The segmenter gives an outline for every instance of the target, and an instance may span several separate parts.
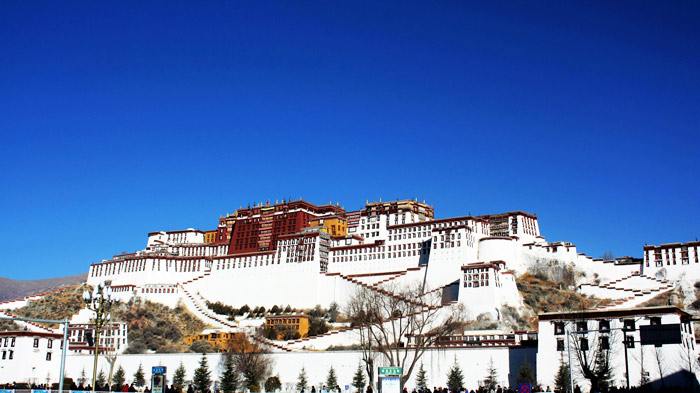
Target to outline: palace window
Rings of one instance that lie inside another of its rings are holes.
[[[565,350],[564,340],[562,339],[557,339],[557,351],[561,352]]]

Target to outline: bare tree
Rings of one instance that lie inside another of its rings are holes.
[[[612,363],[611,361],[613,344],[617,342],[619,335],[617,331],[603,332],[588,332],[584,331],[580,333],[571,335],[571,347],[581,371],[582,376],[591,383],[591,391],[599,391],[606,388],[610,382],[612,377]]]
[[[611,251],[607,251],[603,253],[603,260],[608,261],[614,261],[615,259],[614,253]]]
[[[114,369],[118,355],[117,355],[116,351],[109,351],[105,353],[104,353],[103,357],[107,362],[109,366],[108,379],[107,384],[108,382],[108,388],[110,392],[112,389],[112,382]]]
[[[366,305],[372,301],[374,294],[368,290],[358,290],[347,304],[345,312],[354,326],[359,338],[361,353],[361,358],[368,376],[368,386],[374,386],[374,365],[377,354],[376,350],[379,345],[372,337],[370,330],[370,325],[374,324],[373,315],[366,310]]]
[[[654,357],[654,361],[657,367],[659,373],[659,377],[663,388],[665,388],[664,375],[666,371],[666,366],[664,363],[664,358],[662,348],[661,346],[655,346],[653,353]]]
[[[390,365],[402,367],[404,374],[401,379],[402,387],[410,377],[416,364],[427,348],[431,347],[441,337],[456,331],[462,326],[464,320],[462,308],[454,305],[442,305],[442,290],[424,292],[421,282],[408,286],[400,287],[394,284],[379,288],[359,287],[352,296],[346,308],[348,316],[355,326],[360,326],[363,355],[366,367],[370,367],[372,350],[380,353]]]
[[[227,352],[230,352],[233,359],[233,364],[245,383],[244,387],[249,389],[252,392],[260,392],[260,382],[270,375],[272,368],[272,360],[268,355],[260,346],[252,344],[243,334],[236,334],[233,339],[227,343]]]
[[[694,389],[697,382],[696,374],[698,358],[695,357],[695,351],[691,350],[690,343],[685,344],[685,341],[683,345],[679,347],[680,353],[680,357],[684,364],[684,368],[686,369],[687,373],[688,384],[691,389]]]

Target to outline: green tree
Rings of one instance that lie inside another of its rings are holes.
[[[333,366],[331,366],[328,373],[326,380],[326,384],[329,390],[334,388],[338,385],[337,381],[337,377],[334,369]]]
[[[194,389],[199,392],[204,392],[210,387],[211,383],[211,372],[209,371],[206,356],[203,354],[198,367],[195,371],[193,381],[194,385]]]
[[[305,390],[306,389],[308,385],[308,381],[305,369],[303,366],[298,376],[298,380],[296,385],[296,389],[299,391]]]
[[[225,366],[224,372],[221,378],[221,390],[225,393],[234,393],[238,387],[240,380],[240,375],[236,369],[234,361],[231,354],[226,355]]]
[[[125,371],[121,365],[120,365],[113,376],[113,383],[116,387],[115,390],[121,390],[125,382]]]
[[[535,387],[536,381],[533,370],[526,358],[525,358],[520,368],[517,380],[518,383],[530,383],[532,387]]]
[[[416,376],[416,384],[418,389],[427,390],[428,386],[428,383],[427,374],[425,370],[422,361]]]
[[[329,329],[328,325],[325,322],[322,318],[310,316],[309,321],[309,327],[308,336],[314,336],[326,333]]]
[[[455,355],[455,359],[453,367],[450,370],[448,374],[447,385],[448,389],[453,392],[459,392],[464,383],[463,379],[463,373],[459,365]]]
[[[331,323],[337,322],[337,321],[339,314],[339,306],[335,301],[333,302],[332,302],[328,311],[329,318],[329,322],[333,322]]]
[[[105,371],[101,369],[97,376],[96,381],[96,386],[94,387],[96,391],[98,386],[101,387],[105,385],[106,381],[106,376],[104,372]]]
[[[487,371],[487,376],[483,381],[483,385],[486,390],[495,389],[497,385],[497,381],[498,377],[497,372],[494,365],[493,360],[491,357]]]
[[[264,386],[266,392],[274,392],[281,389],[282,388],[280,379],[276,376],[271,376],[265,381]]]
[[[139,366],[136,372],[133,377],[134,377],[134,382],[133,382],[135,386],[140,387],[144,386],[146,382],[145,381],[144,373],[143,368],[141,363],[139,363]]]
[[[175,370],[175,372],[173,378],[173,383],[178,391],[179,392],[183,389],[185,381],[186,375],[186,370],[181,360],[179,367]]]
[[[358,390],[358,392],[362,393],[365,385],[366,385],[366,381],[363,370],[362,363],[358,363],[358,367],[355,374],[354,373],[352,385]]]
[[[570,377],[568,364],[564,361],[563,354],[560,359],[559,367],[554,381],[556,389],[562,393],[571,393]]]
[[[84,386],[86,384],[87,380],[85,369],[83,366],[79,379],[78,377],[78,382],[80,386]]]

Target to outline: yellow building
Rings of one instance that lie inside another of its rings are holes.
[[[206,341],[210,343],[216,352],[224,352],[232,345],[237,344],[241,339],[245,339],[245,334],[238,332],[210,332],[212,333],[189,336],[183,339],[188,346],[192,345],[196,341]]]
[[[320,226],[325,227],[324,231],[328,233],[332,236],[345,236],[347,233],[347,220],[343,217],[334,216],[326,218],[316,218],[309,221],[309,226],[312,227]]]
[[[217,234],[217,230],[212,230],[210,231],[205,231],[204,236],[204,242],[207,243],[212,243],[216,241]]]
[[[309,330],[309,317],[306,315],[300,315],[291,314],[287,315],[270,315],[266,316],[265,326],[267,330],[274,328],[278,331],[278,339],[284,335],[284,330],[289,329],[298,332],[300,337],[307,337]]]

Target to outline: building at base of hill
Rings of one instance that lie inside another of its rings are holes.
[[[538,381],[545,385],[554,386],[555,376],[561,365],[568,367],[570,355],[574,383],[588,390],[592,382],[590,374],[606,375],[603,382],[609,386],[626,387],[628,374],[630,387],[648,384],[655,388],[674,386],[685,387],[697,386],[698,363],[695,338],[690,315],[676,307],[663,307],[643,307],[631,309],[589,310],[574,312],[556,312],[539,314],[537,363]],[[599,384],[598,390],[604,388]]]
[[[23,382],[30,384],[38,384],[57,381],[60,374],[61,357],[63,346],[63,333],[57,333],[26,331],[8,331],[0,333],[0,374],[4,380],[0,383]]]
[[[285,314],[281,315],[269,315],[265,317],[265,332],[267,337],[280,340],[285,338],[285,340],[303,338],[308,335],[310,326],[309,321],[309,316],[298,314]]]
[[[208,330],[203,331],[202,334],[185,337],[183,340],[186,345],[190,346],[197,341],[204,341],[210,344],[214,352],[230,352],[234,346],[235,346],[243,340],[247,341],[244,333],[240,332],[222,331],[218,329],[212,331]]]

